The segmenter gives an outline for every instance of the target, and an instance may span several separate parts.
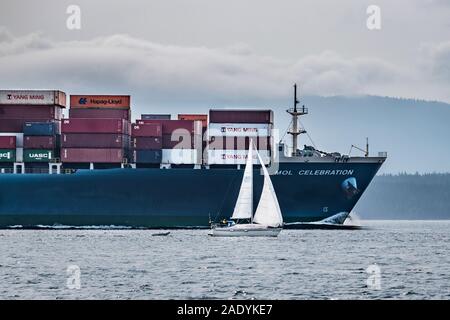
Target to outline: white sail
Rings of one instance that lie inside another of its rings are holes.
[[[244,172],[243,178],[237,201],[231,219],[251,219],[253,212],[253,164],[252,141],[250,138],[250,145],[247,156],[246,166]]]
[[[264,181],[263,188],[260,200],[254,216],[253,222],[259,224],[266,225],[272,227],[278,227],[283,224],[283,220],[280,207],[278,202],[274,188],[271,181],[270,176],[257,150],[256,152],[259,160],[264,174]]]

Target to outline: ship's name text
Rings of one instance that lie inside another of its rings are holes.
[[[287,170],[281,170],[277,171],[276,175],[291,176],[295,174],[300,175],[310,175],[321,176],[328,175],[332,176],[337,175],[344,175],[342,176],[349,175],[353,175],[354,171],[355,170],[347,170],[301,170],[297,171]]]

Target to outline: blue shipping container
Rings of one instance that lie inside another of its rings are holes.
[[[26,122],[24,125],[23,129],[24,135],[35,136],[52,136],[58,134],[59,132],[57,124],[54,122]]]
[[[141,114],[141,119],[144,120],[171,120],[171,114]]]
[[[161,163],[162,157],[162,150],[134,150],[134,161],[135,163],[139,163],[156,164]]]

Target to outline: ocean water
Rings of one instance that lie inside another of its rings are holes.
[[[450,221],[364,221],[364,230],[283,230],[278,238],[210,238],[205,230],[175,230],[165,237],[154,237],[155,230],[0,230],[0,299],[450,299]]]

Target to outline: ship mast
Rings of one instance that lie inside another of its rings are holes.
[[[303,128],[299,128],[298,123],[298,118],[299,116],[308,114],[308,110],[304,105],[300,108],[298,110],[297,106],[300,102],[297,98],[297,86],[298,85],[294,84],[294,107],[287,110],[287,111],[292,117],[292,127],[290,131],[288,133],[292,135],[292,143],[293,149],[292,156],[297,156],[298,152],[298,135],[299,135],[306,132]]]

